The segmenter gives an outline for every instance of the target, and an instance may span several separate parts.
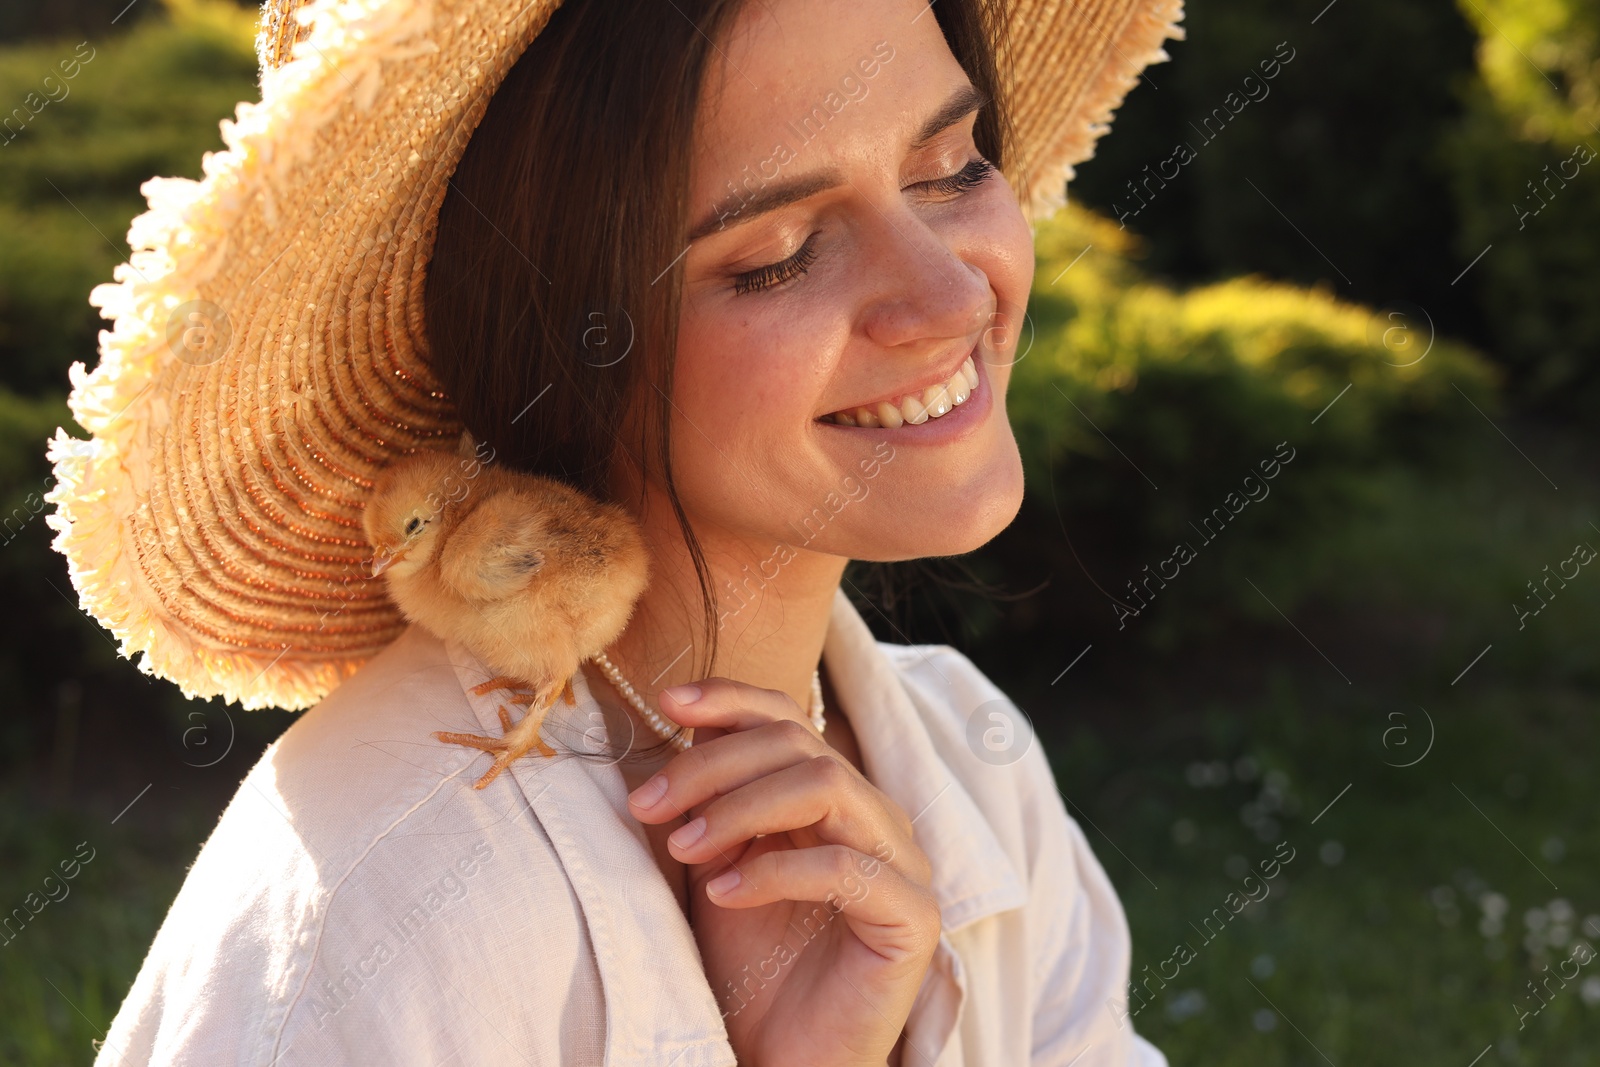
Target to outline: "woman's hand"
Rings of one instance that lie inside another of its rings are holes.
[[[914,841],[909,817],[801,720],[804,714],[789,695],[720,678],[699,681],[702,697],[684,705],[664,696],[661,709],[677,723],[696,728],[695,743],[629,796],[630,808],[643,823],[661,823],[684,813],[697,817],[669,837],[669,851],[688,868],[691,924],[739,1062],[754,1067],[781,1067],[786,1064],[883,1067],[895,1048],[940,936],[940,911],[930,887],[931,864]]]

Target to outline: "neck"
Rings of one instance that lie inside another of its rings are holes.
[[[655,695],[662,688],[715,676],[788,693],[802,710],[810,709],[812,672],[818,670],[832,606],[847,559],[698,523],[695,527],[712,581],[717,622],[715,657],[708,669],[702,669],[708,649],[703,601],[695,568],[668,499],[651,485],[642,508],[634,511],[650,553],[651,578],[624,632],[606,652],[648,705],[657,706]]]

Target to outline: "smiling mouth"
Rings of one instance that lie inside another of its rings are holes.
[[[909,393],[873,404],[844,409],[820,417],[819,421],[851,426],[898,428],[906,424],[917,425],[937,419],[967,401],[978,386],[980,376],[970,353],[951,378],[914,393]]]

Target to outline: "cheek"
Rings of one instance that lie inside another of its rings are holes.
[[[673,399],[692,426],[686,428],[725,449],[761,444],[770,447],[793,447],[815,413],[814,409],[848,329],[846,316],[831,315],[823,302],[808,299],[762,300],[757,296],[747,308],[736,301],[717,301],[712,308],[685,312],[679,335]]]
[[[754,300],[742,307],[739,300],[713,300],[709,307],[693,308],[686,304],[679,331],[673,390],[673,475],[690,507],[717,512],[726,521],[755,512],[788,514],[809,468],[802,455],[821,392],[848,332],[847,318],[830,316],[825,303],[808,300]]]
[[[1007,185],[999,183],[953,241],[963,259],[984,271],[997,299],[994,317],[986,340],[999,357],[988,365],[997,391],[1003,396],[1015,361],[1024,357],[1033,340],[1032,329],[1027,320],[1027,305],[1036,267],[1032,231]]]
[[[1032,231],[1007,184],[997,182],[962,233],[963,257],[984,270],[997,294],[1002,312],[1010,306],[1020,312],[1025,309],[1035,270],[1035,259]]]

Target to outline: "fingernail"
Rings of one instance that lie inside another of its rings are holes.
[[[703,836],[706,826],[706,820],[702,815],[674,831],[669,837],[669,843],[680,849],[684,849],[696,842]]]
[[[701,698],[702,690],[698,685],[684,684],[666,688],[660,691],[662,695],[669,696],[676,704],[685,705],[693,703]]]
[[[629,801],[642,808],[651,808],[667,793],[669,783],[667,777],[663,774],[656,774],[646,782],[629,794]]]
[[[713,895],[724,895],[739,885],[742,879],[740,873],[736,870],[729,870],[706,883],[707,891]]]

